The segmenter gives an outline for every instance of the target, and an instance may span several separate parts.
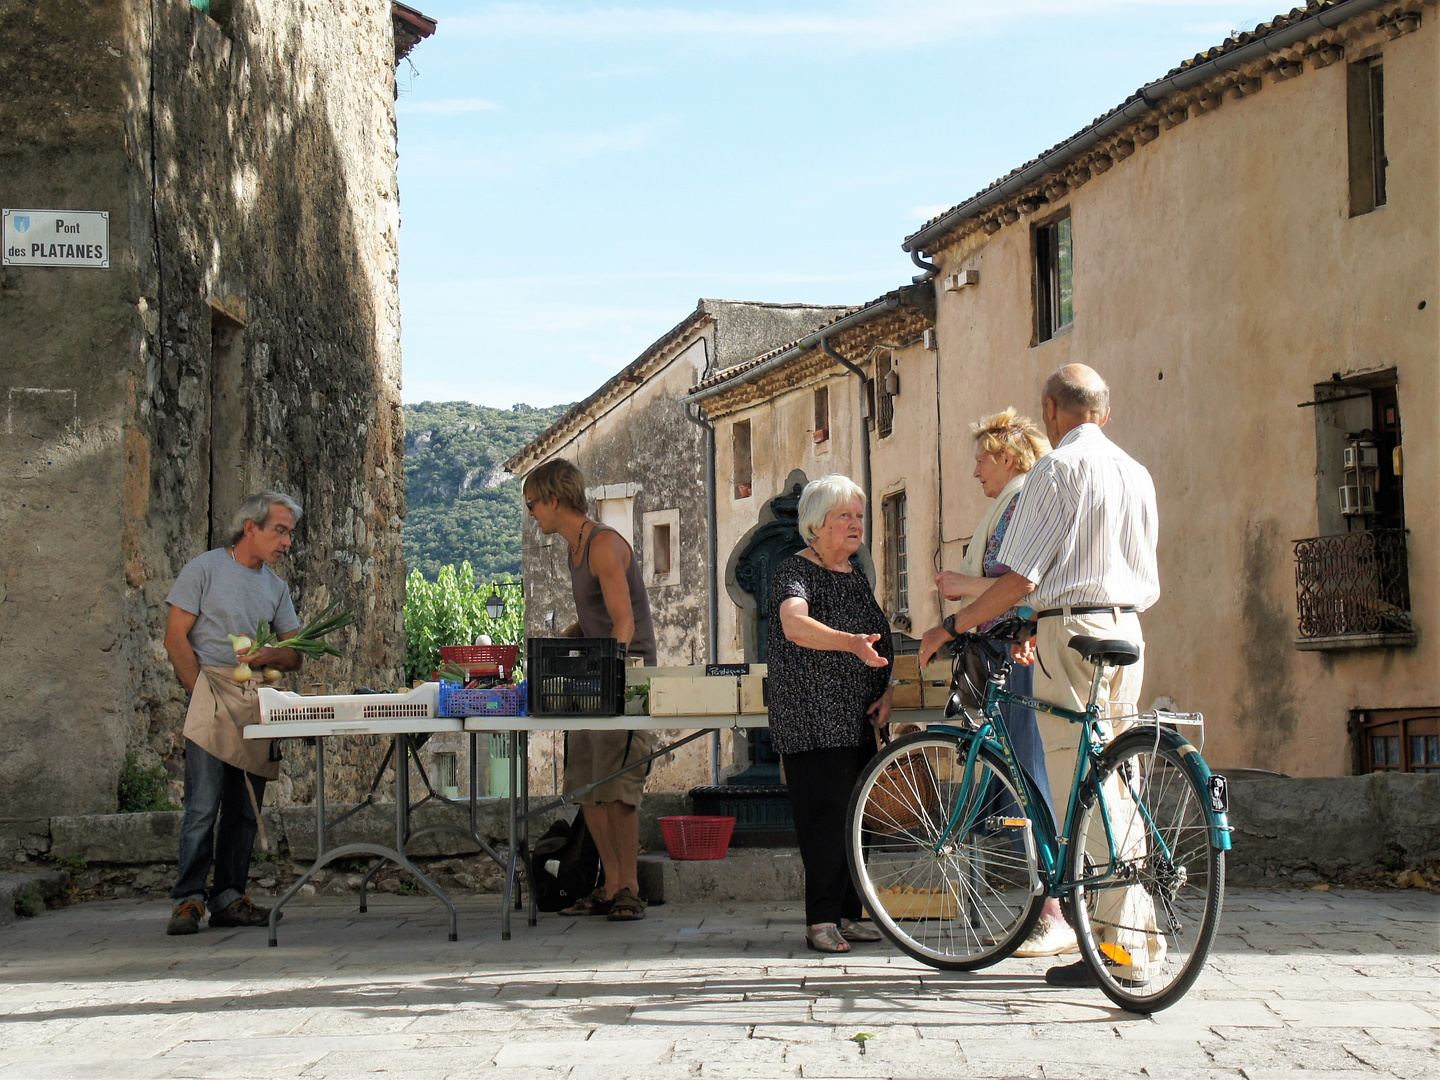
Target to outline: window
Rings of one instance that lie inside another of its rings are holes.
[[[748,499],[752,493],[752,470],[751,427],[750,420],[735,422],[732,427],[732,475],[734,499]]]
[[[814,419],[813,438],[815,443],[819,444],[827,441],[829,437],[830,418],[829,399],[829,387],[819,387],[814,392]]]
[[[883,499],[882,508],[885,536],[886,594],[891,601],[892,610],[891,621],[895,621],[897,616],[908,615],[908,545],[907,502],[905,492],[898,492]]]
[[[1356,711],[1351,728],[1357,736],[1357,763],[1360,772],[1412,772],[1440,774],[1440,709],[1385,709]]]
[[[431,785],[442,797],[453,798],[458,797],[459,792],[458,777],[458,755],[454,752],[438,752],[433,755],[431,773]]]
[[[898,374],[894,370],[892,353],[884,351],[876,354],[874,368],[874,392],[876,403],[876,430],[880,438],[887,438],[893,433],[894,409],[894,398],[898,390]]]
[[[634,497],[625,498],[602,498],[597,501],[597,515],[601,523],[615,529],[632,549],[634,548]]]
[[[666,510],[647,512],[642,517],[642,534],[644,542],[642,557],[643,576],[647,587],[653,588],[680,584],[679,511],[676,507]]]
[[[243,325],[212,305],[210,335],[209,445],[208,449],[210,542],[211,549],[228,543],[232,516],[249,490],[245,465],[249,443],[248,422],[251,401],[248,389]]]
[[[1314,387],[1314,400],[1302,404],[1314,409],[1316,429],[1317,536],[1295,541],[1299,648],[1306,649],[1390,647],[1414,644],[1415,634],[1410,612],[1404,494],[1404,461],[1395,369],[1344,379],[1337,378]]]
[[[1355,217],[1372,211],[1386,204],[1386,161],[1384,135],[1384,94],[1383,67],[1379,56],[1348,65],[1347,97],[1350,192],[1350,216]]]
[[[1034,234],[1037,343],[1049,340],[1073,322],[1073,252],[1072,221],[1067,211],[1063,216],[1035,228]]]

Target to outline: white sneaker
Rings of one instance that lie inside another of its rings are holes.
[[[1079,952],[1075,932],[1065,922],[1055,922],[1041,917],[1029,936],[1011,955],[1020,958],[1050,957]]]

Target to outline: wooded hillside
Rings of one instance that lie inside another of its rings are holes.
[[[507,411],[464,402],[429,402],[405,406],[405,469],[407,512],[402,535],[407,566],[433,581],[440,567],[470,560],[477,580],[520,574],[522,508],[519,480],[504,472],[502,463],[560,416],[568,406],[537,408],[518,404]]]

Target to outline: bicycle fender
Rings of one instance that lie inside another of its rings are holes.
[[[1181,733],[1171,728],[1161,726],[1159,744],[1179,755],[1184,766],[1197,780],[1202,791],[1209,791],[1212,771],[1198,749]],[[1232,848],[1231,836],[1232,828],[1228,822],[1228,814],[1214,810],[1208,803],[1203,806],[1207,817],[1211,843],[1214,848],[1229,852]],[[1147,741],[1154,742],[1154,727],[1129,729],[1116,739],[1138,737],[1141,733]]]

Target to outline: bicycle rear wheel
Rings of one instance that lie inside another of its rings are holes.
[[[943,970],[975,970],[1003,960],[1026,938],[1039,916],[1043,901],[1034,845],[1010,776],[1000,757],[984,747],[979,751],[968,788],[963,783],[969,741],[953,734],[921,732],[892,742],[870,763],[853,790],[848,815],[849,859],[853,880],[874,922],[889,940],[914,959]],[[951,819],[961,823],[941,845],[940,840]]]
[[[1161,1010],[1177,1002],[1197,979],[1214,940],[1223,900],[1225,852],[1212,844],[1207,794],[1198,769],[1188,768],[1186,758],[1197,751],[1176,733],[1148,726],[1123,733],[1104,749],[1094,780],[1102,785],[1109,826],[1094,787],[1088,784],[1070,833],[1071,880],[1096,879],[1074,890],[1070,906],[1082,955],[1097,976],[1101,990],[1117,1005],[1143,1014]]]

